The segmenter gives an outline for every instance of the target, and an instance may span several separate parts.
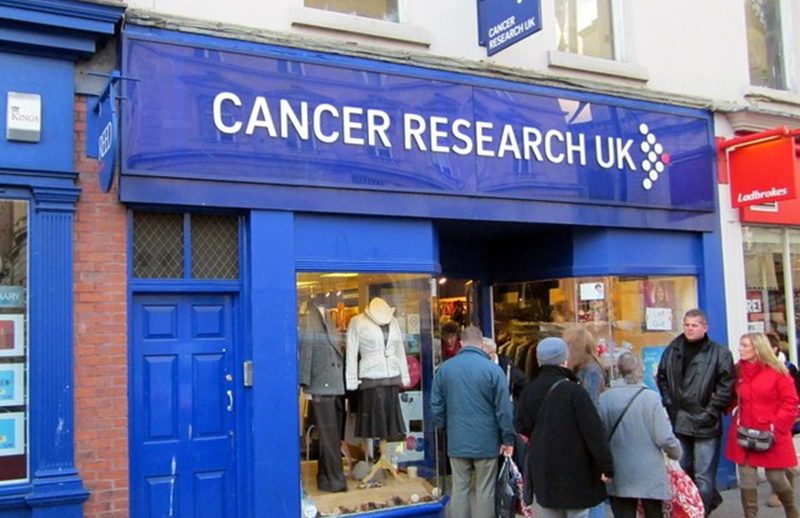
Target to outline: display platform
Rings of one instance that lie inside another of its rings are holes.
[[[347,477],[348,490],[346,492],[330,493],[316,490],[316,461],[304,461],[301,466],[304,491],[317,508],[319,517],[355,514],[384,509],[424,504],[438,501],[439,490],[423,478],[410,477],[402,468],[398,479],[387,473],[376,477],[381,485],[375,486]]]

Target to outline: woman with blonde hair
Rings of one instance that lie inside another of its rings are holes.
[[[600,394],[606,389],[606,375],[596,351],[597,342],[591,332],[579,323],[567,328],[563,333],[562,338],[567,343],[569,351],[568,367],[577,375],[580,385],[588,392],[593,402],[597,405]]]
[[[728,435],[726,456],[738,466],[741,497],[745,518],[752,518],[758,515],[757,468],[764,468],[767,480],[783,506],[787,517],[798,518],[798,512],[794,502],[794,493],[786,477],[785,470],[796,466],[797,462],[792,436],[792,427],[796,419],[798,398],[792,379],[783,363],[773,354],[768,338],[762,333],[746,333],[741,337],[739,345],[740,359],[736,366],[736,385],[737,405]],[[774,436],[774,444],[764,452],[743,447],[737,440],[737,430],[739,426],[762,431],[771,431]]]

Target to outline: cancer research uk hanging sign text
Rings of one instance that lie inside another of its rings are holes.
[[[132,39],[127,41],[128,69],[124,72],[138,80],[127,89],[124,117],[123,175],[180,177],[215,181],[260,183],[535,200],[554,200],[711,211],[715,209],[714,142],[710,115],[704,111],[411,67],[331,58],[313,61],[288,60],[285,54],[276,56],[220,51],[198,52],[190,46]]]
[[[541,0],[478,0],[478,16],[479,44],[487,49],[487,55],[490,56],[541,30]]]

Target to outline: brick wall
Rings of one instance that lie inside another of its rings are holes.
[[[92,494],[84,508],[85,517],[127,517],[129,497],[128,463],[126,261],[126,215],[124,206],[118,202],[116,186],[106,194],[99,189],[97,162],[85,156],[87,100],[79,95],[75,103],[75,167],[79,174],[80,197],[75,218],[74,316],[75,320],[75,417],[76,463],[81,477]]]

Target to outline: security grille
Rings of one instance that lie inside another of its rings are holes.
[[[232,216],[191,215],[191,244],[192,278],[199,279],[237,279],[239,275],[238,217]]]
[[[184,277],[183,256],[183,214],[177,214],[135,212],[133,220],[133,269],[134,277],[141,278],[180,278]]]

